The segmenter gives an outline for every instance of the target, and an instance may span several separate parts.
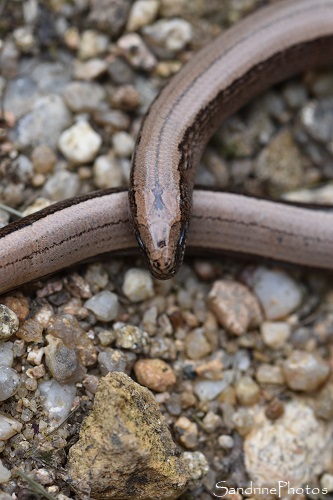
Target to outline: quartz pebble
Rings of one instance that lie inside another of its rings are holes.
[[[218,438],[218,442],[219,446],[223,449],[232,449],[234,444],[234,439],[229,435],[220,435]]]
[[[155,499],[157,489],[159,498],[177,499],[185,489],[189,476],[187,466],[172,439],[166,422],[153,395],[147,389],[132,381],[127,375],[115,372],[107,375],[100,383],[95,397],[94,408],[81,428],[79,441],[70,449],[68,463],[69,473],[77,489],[83,481],[88,483],[91,498],[104,498],[104,500],[127,498],[129,483],[138,498]]]
[[[328,492],[332,492],[333,490],[333,474],[325,473],[324,473],[321,478],[320,481],[321,487],[327,489]]]
[[[153,22],[157,15],[159,7],[159,3],[158,0],[136,0],[132,6],[127,23],[127,31],[136,31],[144,26]]]
[[[0,304],[0,340],[4,340],[10,337],[18,330],[19,326],[19,320],[16,314],[8,307],[6,305]]]
[[[4,401],[14,395],[18,389],[20,383],[20,379],[16,371],[10,367],[6,366],[0,366],[0,401]]]
[[[261,384],[283,385],[285,381],[281,368],[278,366],[270,365],[263,362],[258,368],[256,372],[256,377],[257,381]]]
[[[224,391],[233,381],[234,373],[232,370],[228,370],[223,373],[223,380],[213,380],[215,381],[207,380],[200,380],[194,384],[194,392],[198,398],[202,401],[212,401]]]
[[[176,377],[173,371],[169,365],[162,360],[158,359],[142,359],[137,361],[134,367],[135,374],[140,384],[148,388],[157,392],[163,392],[169,390],[176,382]]]
[[[216,316],[220,324],[235,335],[242,335],[250,328],[257,326],[261,321],[261,313],[259,304],[256,298],[247,287],[234,281],[219,280],[215,282],[208,296],[208,304]]]
[[[294,400],[285,404],[285,412],[279,419],[273,422],[267,419],[263,407],[258,407],[254,416],[255,424],[252,430],[246,437],[244,443],[244,454],[246,469],[250,479],[257,484],[264,484],[268,487],[276,487],[282,477],[288,478],[291,487],[295,487],[312,483],[318,475],[327,470],[331,461],[331,451],[333,443],[333,431],[332,426],[315,418],[312,408],[302,401]],[[287,490],[284,490],[281,495],[287,495]]]
[[[44,195],[53,201],[60,201],[64,199],[70,198],[77,195],[80,189],[80,183],[78,175],[74,173],[66,171],[60,171],[52,175],[45,184],[43,190]]]
[[[59,148],[66,158],[72,162],[78,164],[89,163],[95,158],[101,145],[102,141],[101,136],[94,131],[88,122],[80,121],[63,132],[59,139]]]
[[[285,317],[300,306],[302,299],[302,294],[296,282],[285,272],[275,269],[270,269],[263,267],[259,267],[245,277],[248,285],[252,287],[254,292],[257,296],[263,308],[266,319],[271,320],[279,319]]]
[[[102,54],[106,51],[109,41],[107,36],[103,34],[93,30],[87,30],[82,33],[80,41],[79,50],[79,58],[82,60],[93,58]]]
[[[21,431],[22,428],[22,424],[17,420],[8,415],[7,415],[2,412],[0,414],[0,441],[5,441],[9,439],[17,433]]]
[[[9,470],[3,465],[1,459],[0,462],[0,483],[4,483],[10,480],[11,474],[10,470]]]
[[[291,332],[291,328],[289,324],[285,322],[263,322],[261,325],[261,333],[264,343],[269,347],[273,349],[280,349],[283,347],[290,336]]]
[[[138,34],[134,33],[129,33],[119,38],[118,42],[118,46],[122,54],[130,64],[132,67],[141,69],[147,71],[152,70],[155,66],[157,62],[155,57],[150,51],[142,39]]]
[[[142,30],[142,32],[153,48],[161,57],[172,56],[183,49],[192,39],[193,35],[192,26],[185,20],[178,18],[172,19],[162,19],[149,26],[145,26]]]
[[[235,389],[236,395],[238,400],[241,405],[246,405],[246,406],[255,404],[258,400],[260,391],[260,389],[258,385],[251,377],[247,376],[243,376],[238,380],[235,385]]]
[[[8,341],[6,342],[1,342],[0,345],[0,366],[4,366],[11,367],[13,363],[14,358],[13,349],[13,342]]]
[[[186,336],[185,343],[185,350],[186,354],[190,359],[197,360],[202,358],[208,355],[212,350],[212,348],[207,339],[202,328],[197,328],[191,332]]]
[[[215,432],[218,428],[222,427],[222,418],[218,415],[212,411],[208,411],[202,421],[202,425],[204,429],[207,433],[211,433]]]
[[[113,145],[115,153],[119,156],[122,157],[131,157],[132,153],[133,153],[135,141],[134,140],[128,133],[124,132],[118,132],[113,135],[112,140]]]
[[[60,425],[68,416],[72,407],[76,393],[76,389],[75,385],[68,384],[64,385],[59,384],[55,379],[47,381],[44,381],[39,384],[39,389],[41,394],[44,398],[43,405],[48,413],[51,425]]]
[[[120,187],[122,184],[123,173],[119,160],[109,153],[108,155],[102,155],[97,157],[94,163],[93,169],[94,181],[97,187],[101,189],[104,189]]]
[[[66,104],[72,112],[77,113],[90,112],[88,111],[94,110],[99,107],[105,98],[106,97],[106,93],[102,86],[95,83],[89,82],[75,82],[75,81],[68,84],[65,88],[62,93],[63,98]]]
[[[119,304],[117,295],[107,290],[105,290],[98,293],[91,298],[86,301],[84,305],[88,309],[93,312],[98,320],[101,321],[108,322],[113,320],[117,317],[119,309]]]
[[[125,275],[122,289],[125,296],[130,300],[134,302],[139,302],[149,298],[154,295],[153,286],[153,281],[148,271],[143,270],[135,268],[132,268],[127,271]]]
[[[74,69],[74,75],[77,79],[82,80],[93,80],[98,78],[106,72],[108,68],[107,62],[101,59],[97,58],[92,58],[85,62],[80,61],[76,61]]]
[[[109,348],[103,351],[98,354],[98,361],[101,372],[104,377],[107,373],[112,372],[127,372],[128,360],[126,356],[122,351],[114,349]]]
[[[19,146],[23,148],[28,147],[35,147],[39,145],[46,145],[55,150],[57,146],[59,137],[62,131],[71,124],[72,120],[71,115],[62,98],[57,95],[51,95],[38,98],[34,103],[32,110],[22,117],[18,122],[14,130],[10,135],[10,138],[18,142]]]
[[[332,140],[333,122],[332,114],[333,108],[333,97],[328,97],[315,102],[310,102],[302,109],[301,116],[301,122],[309,134],[316,140],[325,143],[327,143]]]
[[[330,369],[328,364],[322,359],[309,352],[301,351],[294,351],[284,363],[283,370],[287,385],[294,390],[309,392],[314,391],[323,384],[330,374]]]

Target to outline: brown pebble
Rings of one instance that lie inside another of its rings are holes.
[[[148,388],[157,392],[163,392],[167,390],[174,385],[176,381],[176,377],[173,371],[169,365],[162,360],[158,359],[141,359],[135,363],[134,367],[134,371],[139,383],[144,386]]]
[[[130,111],[134,110],[139,106],[140,102],[140,96],[137,90],[131,85],[125,85],[118,88],[112,93],[111,98],[111,103],[114,108],[126,111]]]
[[[179,437],[179,441],[185,448],[190,449],[195,449],[198,444],[198,428],[197,424],[193,422],[186,417],[181,417],[174,423],[174,428]]]
[[[269,403],[266,408],[265,413],[266,417],[271,420],[275,420],[282,416],[284,412],[284,404],[277,398],[273,398]]]
[[[16,334],[17,337],[22,339],[26,342],[31,342],[40,343],[43,339],[43,331],[44,327],[39,321],[34,318],[31,318],[23,322]]]
[[[208,304],[222,326],[231,332],[236,335],[243,335],[248,329],[259,325],[262,319],[261,309],[257,299],[247,287],[240,283],[233,281],[220,280],[215,282],[208,296]]]
[[[31,154],[31,159],[33,163],[35,174],[46,174],[52,172],[57,159],[55,154],[53,150],[47,145],[43,144],[38,146],[34,148]]]
[[[28,299],[20,292],[14,292],[14,294],[5,296],[1,298],[1,304],[4,304],[16,314],[21,324],[26,318],[29,314],[30,310]]]

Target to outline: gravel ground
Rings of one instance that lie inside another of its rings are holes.
[[[333,349],[333,293],[331,273],[270,264],[201,256],[200,260],[188,256],[178,276],[167,282],[153,281],[139,257],[107,260],[72,269],[0,297],[0,484],[0,499],[65,498],[176,498],[205,500],[225,495],[228,499],[290,497],[295,493],[313,500],[333,497]],[[254,0],[202,1],[168,0],[1,0],[0,5],[0,92],[3,114],[0,147],[0,201],[26,214],[57,201],[99,188],[127,186],[132,152],[141,117],[164,83],[206,42],[264,2]],[[209,143],[197,176],[197,183],[261,196],[333,204],[333,71],[310,72],[266,92],[226,122]],[[8,212],[0,211],[1,226],[9,222]],[[255,484],[270,488],[270,492],[252,490]]]

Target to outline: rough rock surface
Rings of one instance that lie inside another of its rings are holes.
[[[107,500],[109,499],[126,500],[131,497],[144,500],[156,499],[157,493],[159,498],[172,500],[178,498],[186,488],[190,475],[181,452],[172,440],[168,427],[151,392],[132,381],[125,373],[113,372],[101,380],[95,399],[94,408],[81,429],[79,441],[71,448],[69,456],[69,472],[76,486],[90,491],[91,498]]]

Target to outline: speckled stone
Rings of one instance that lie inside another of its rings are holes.
[[[86,372],[83,366],[79,362],[78,357],[74,349],[69,349],[61,339],[54,338],[52,335],[47,335],[46,338],[48,345],[44,348],[45,356],[45,362],[53,377],[61,384],[71,384],[82,380]]]
[[[299,391],[309,392],[314,391],[323,384],[330,374],[330,367],[322,358],[306,351],[294,351],[284,363],[283,370],[286,382],[291,389]]]
[[[6,305],[0,304],[0,340],[4,340],[10,337],[18,330],[19,326],[19,320],[16,314],[8,307]]]
[[[128,349],[136,353],[147,354],[149,350],[150,339],[148,334],[142,329],[130,324],[116,323],[114,325],[115,344],[117,348]]]
[[[156,490],[161,498],[171,500],[178,498],[185,489],[189,476],[186,464],[179,450],[173,442],[167,425],[156,401],[148,389],[141,387],[124,374],[114,372],[107,375],[100,383],[95,398],[94,409],[86,419],[81,429],[79,441],[70,449],[68,465],[69,473],[77,488],[89,487],[92,498],[107,500],[113,499],[128,500],[128,484],[138,500],[156,500]]]

